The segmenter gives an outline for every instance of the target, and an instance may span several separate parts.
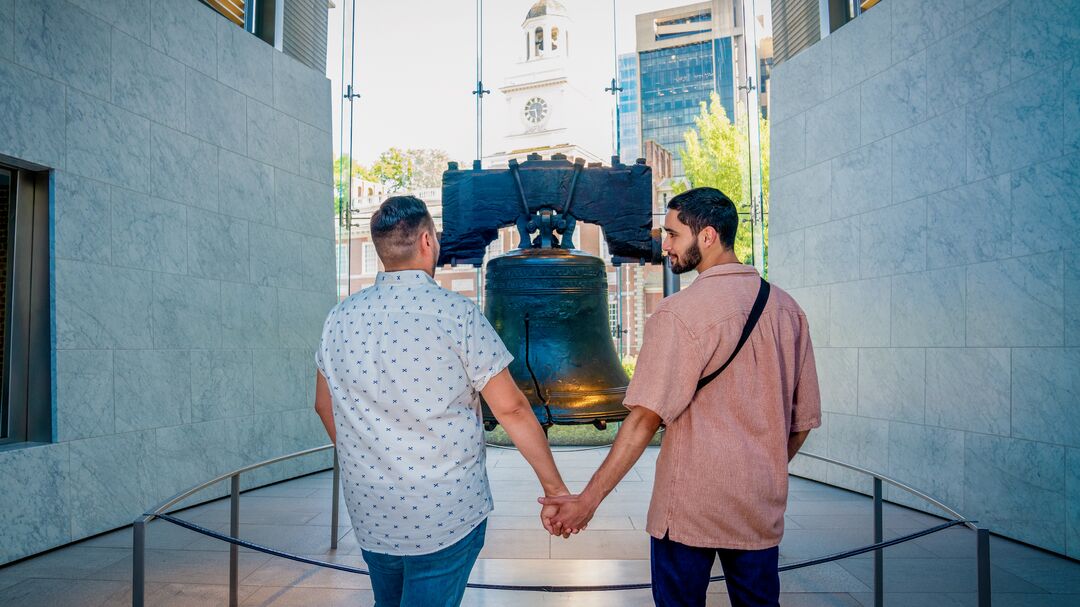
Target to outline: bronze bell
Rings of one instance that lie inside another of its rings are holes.
[[[509,369],[519,387],[531,402],[535,414],[543,425],[590,423],[603,430],[607,422],[623,420],[629,412],[622,404],[629,380],[615,349],[608,325],[607,279],[605,262],[598,258],[578,251],[561,248],[530,248],[516,250],[490,260],[487,267],[484,312],[514,357]],[[483,413],[486,427],[493,428],[497,422],[485,403]]]
[[[547,428],[554,424],[593,424],[602,430],[608,421],[622,421],[629,412],[622,404],[630,380],[622,367],[608,328],[607,278],[605,261],[570,247],[578,220],[603,227],[613,263],[660,263],[660,240],[651,230],[652,175],[643,158],[628,166],[613,156],[610,167],[578,159],[571,163],[560,153],[546,160],[532,153],[523,165],[512,159],[506,168],[482,169],[478,159],[468,171],[451,162],[443,177],[443,234],[439,264],[482,266],[485,249],[502,228],[516,224],[520,248],[487,262],[484,312],[515,359],[508,368],[517,384],[528,398],[539,421]],[[485,427],[492,430],[497,422],[486,404],[483,409]]]

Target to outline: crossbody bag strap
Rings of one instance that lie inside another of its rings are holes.
[[[699,391],[722,373],[730,364],[735,358],[742,348],[758,322],[768,300],[770,292],[770,284],[762,278],[760,287],[755,301],[746,322],[739,340],[727,361],[711,374],[700,379],[697,385],[697,391]]]

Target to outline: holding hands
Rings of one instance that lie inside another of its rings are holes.
[[[579,494],[546,491],[546,497],[537,498],[542,507],[541,521],[545,529],[553,535],[560,535],[565,538],[586,528],[603,499],[611,492],[638,459],[660,426],[661,418],[647,408],[634,406],[622,424],[609,453],[584,490]]]
[[[538,502],[543,505],[541,512],[541,520],[546,530],[553,535],[560,535],[565,538],[584,530],[594,515],[601,500],[590,499],[588,490],[580,494],[570,494],[559,496],[548,496],[538,498]]]

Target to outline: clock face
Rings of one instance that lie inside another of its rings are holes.
[[[538,125],[547,117],[549,109],[546,101],[539,97],[533,97],[526,102],[524,109],[524,117],[527,122],[534,125]]]

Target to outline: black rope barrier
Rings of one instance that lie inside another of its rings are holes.
[[[235,545],[282,558],[311,565],[362,575],[371,575],[367,570],[305,557],[274,549],[217,532],[188,521],[165,514],[157,514],[147,513],[146,516],[156,517],[192,531]],[[965,520],[950,520],[942,524],[889,540],[843,552],[780,566],[777,571],[783,572],[847,558],[873,551],[890,547],[959,525],[977,522]],[[649,589],[652,583],[644,583],[613,585],[570,586],[548,585],[516,585],[468,583],[467,588],[489,590],[522,591],[557,593],[613,591]],[[710,582],[723,581],[725,576],[710,577]]]

